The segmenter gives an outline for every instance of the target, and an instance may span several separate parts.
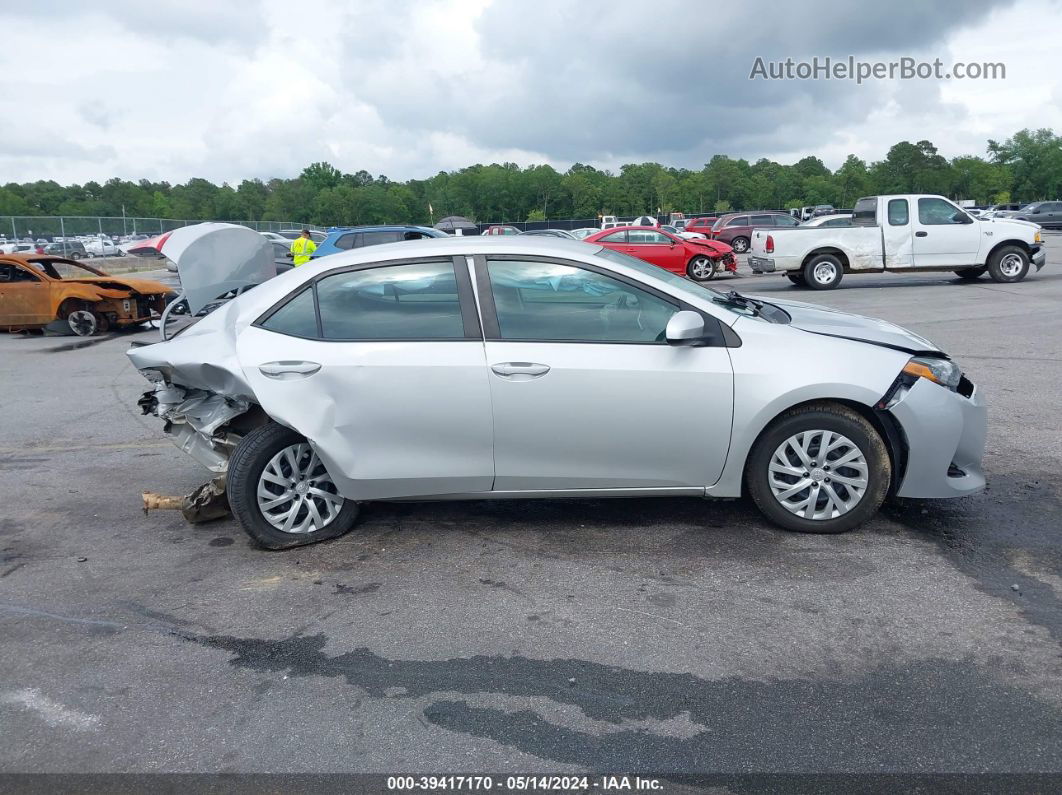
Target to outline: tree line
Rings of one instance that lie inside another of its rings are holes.
[[[943,157],[929,140],[898,142],[881,161],[867,162],[851,154],[835,172],[811,155],[787,166],[764,158],[753,162],[717,154],[699,170],[667,167],[657,163],[626,164],[616,173],[577,163],[562,174],[549,165],[481,164],[400,183],[362,171],[347,174],[324,162],[311,164],[293,179],[245,180],[234,186],[194,177],[183,184],[116,179],[64,186],[50,180],[0,186],[0,216],[117,216],[234,221],[286,220],[323,225],[394,223],[429,223],[447,215],[463,215],[480,222],[538,220],[673,212],[700,213],[744,209],[782,209],[819,204],[849,207],[860,196],[884,193],[932,193],[986,204],[1062,198],[1062,138],[1049,129],[1023,130],[1003,141],[988,140],[985,156]]]

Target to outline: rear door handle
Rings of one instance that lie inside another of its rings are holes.
[[[504,363],[498,363],[491,366],[492,371],[500,376],[517,380],[526,380],[530,378],[537,378],[549,372],[550,367],[543,364],[524,362],[506,362]]]
[[[926,237],[928,236],[928,232],[924,231],[917,231],[915,234],[916,237]]]
[[[322,367],[319,363],[304,361],[278,361],[259,365],[259,371],[267,377],[279,380],[289,380],[308,377],[319,371]]]

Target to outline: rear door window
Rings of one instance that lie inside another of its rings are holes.
[[[735,227],[743,227],[749,225],[749,216],[739,216],[732,219],[726,223],[726,228]]]
[[[909,204],[907,199],[893,199],[888,202],[888,221],[891,226],[902,226],[909,224]]]
[[[773,226],[772,215],[763,214],[765,215],[755,215],[751,216],[750,225],[753,227]]]
[[[465,335],[456,278],[452,263],[428,262],[376,267],[369,269],[339,273],[322,278],[316,285],[323,338],[333,340],[446,340],[463,339]]]
[[[626,242],[627,236],[626,230],[622,231],[614,232],[601,238],[598,242],[607,243],[622,243]]]
[[[403,239],[402,232],[398,230],[392,231],[374,231],[362,233],[363,241],[360,245],[367,246],[395,242],[399,241]]]
[[[348,233],[340,236],[335,242],[335,246],[340,249],[347,250],[356,247],[361,244],[356,240],[361,236],[354,233]]]

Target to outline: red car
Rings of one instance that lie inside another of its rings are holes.
[[[711,279],[720,268],[736,273],[736,260],[729,245],[706,239],[685,239],[654,227],[642,226],[603,230],[584,238],[584,242],[594,244],[635,257],[675,273],[685,275],[696,281],[706,281]]]
[[[508,225],[491,225],[481,234],[486,235],[517,235],[521,233],[519,229],[514,226]]]
[[[691,218],[687,221],[683,231],[703,234],[710,239],[712,228],[719,216],[709,216]]]

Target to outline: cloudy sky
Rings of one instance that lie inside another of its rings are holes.
[[[851,152],[873,161],[898,140],[931,139],[945,155],[984,154],[986,138],[1003,138],[1024,127],[1062,129],[1062,0],[862,3],[815,0],[701,5],[691,0],[642,2],[622,0],[300,0],[96,0],[0,0],[0,114],[0,182],[52,179],[65,183],[118,176],[180,182],[194,176],[233,183],[248,177],[294,176],[308,163],[325,159],[347,172],[361,169],[403,180],[480,162],[550,163],[562,170],[577,161],[607,168],[648,160],[696,169],[717,153],[790,162],[812,153],[835,167]],[[905,56],[928,61],[1005,63],[1006,80],[749,81],[753,61],[849,57],[886,62]]]

